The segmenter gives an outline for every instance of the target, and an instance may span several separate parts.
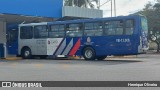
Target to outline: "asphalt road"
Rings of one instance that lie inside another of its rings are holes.
[[[0,81],[160,81],[160,55],[156,54],[157,55],[150,54],[146,54],[144,55],[133,56],[125,57],[114,57],[106,58],[106,60],[102,61],[95,61],[75,60],[53,60],[49,59],[43,60],[45,59],[19,60],[0,60]],[[139,90],[139,88],[135,89],[136,88],[130,88],[130,90]],[[115,88],[109,88],[109,90],[118,90]],[[67,90],[75,90],[74,88],[70,88]],[[127,90],[129,89],[123,88],[120,90]],[[146,88],[144,89],[146,90],[150,90],[152,89]],[[160,90],[156,88],[155,88],[151,90]],[[62,90],[64,88],[62,88],[58,90]],[[78,90],[84,90],[80,88]],[[97,90],[98,89],[93,89],[92,87],[93,90]],[[86,89],[86,90],[90,90],[91,89]],[[106,90],[105,87],[104,90]]]

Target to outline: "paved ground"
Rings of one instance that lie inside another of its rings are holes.
[[[0,81],[10,81],[14,80],[19,81],[160,81],[160,55],[156,54],[155,55],[151,54],[146,54],[144,55],[124,57],[118,57],[108,58],[107,57],[105,61],[95,61],[75,60],[49,60],[51,59],[45,60],[40,60],[36,59],[30,60],[0,60]],[[95,88],[75,88],[79,90],[85,90],[83,89],[90,90],[98,90]],[[64,89],[71,90],[76,90],[73,88],[53,88],[60,90]],[[145,90],[159,90],[159,88],[144,88]],[[129,90],[139,90],[143,89],[143,88],[139,89],[140,88],[129,88]],[[117,90],[128,90],[127,88],[120,88]],[[116,90],[118,89],[116,88],[107,88],[110,90]],[[101,90],[106,90],[106,88],[101,88]]]

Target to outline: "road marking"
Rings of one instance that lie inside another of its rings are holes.
[[[9,57],[5,58],[5,60],[22,60],[22,58],[20,57]]]
[[[35,67],[40,68],[44,67],[44,65],[42,64],[34,64]]]
[[[11,66],[17,66],[17,63],[12,63]]]
[[[69,65],[67,64],[62,64],[62,67],[65,68],[69,68]]]

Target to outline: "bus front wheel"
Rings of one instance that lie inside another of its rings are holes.
[[[91,47],[86,47],[83,51],[83,56],[85,59],[86,60],[95,60],[95,56],[96,56],[95,50]]]
[[[29,48],[24,48],[22,51],[22,58],[25,59],[31,59],[32,55],[31,53],[31,49]]]

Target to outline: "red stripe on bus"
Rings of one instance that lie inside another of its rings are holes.
[[[75,55],[75,54],[79,48],[81,43],[80,44],[80,40],[79,38],[75,45],[71,51],[69,55]]]

